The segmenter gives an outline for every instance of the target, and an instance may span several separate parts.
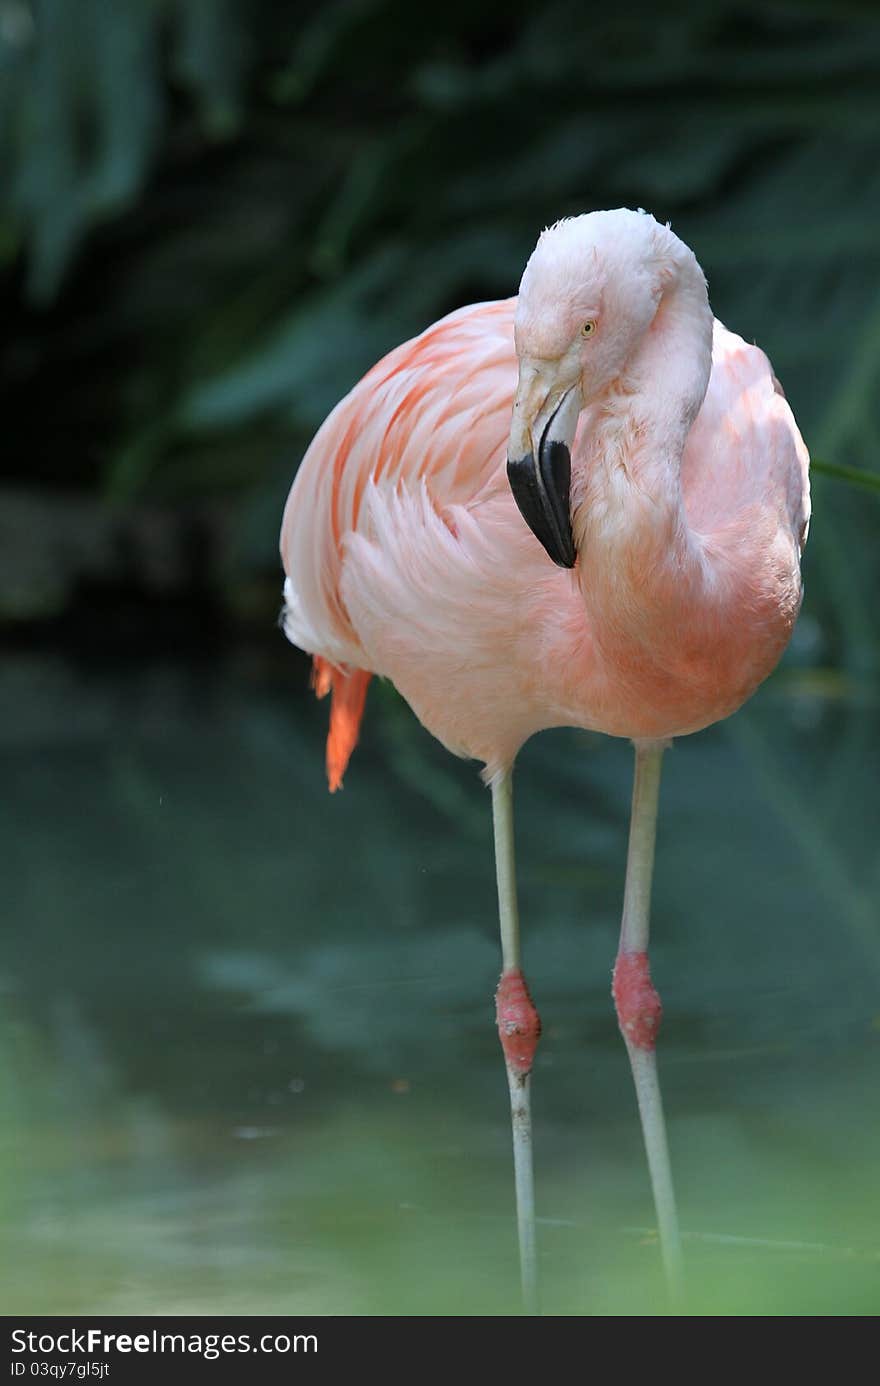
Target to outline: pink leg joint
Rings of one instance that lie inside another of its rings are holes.
[[[640,1050],[654,1050],[662,1016],[662,1005],[658,994],[652,983],[647,952],[619,952],[614,967],[612,990],[620,1029],[626,1041]]]
[[[532,1001],[522,972],[518,969],[501,974],[496,994],[496,1014],[498,1032],[509,1070],[524,1076],[530,1072],[541,1031],[540,1017]]]

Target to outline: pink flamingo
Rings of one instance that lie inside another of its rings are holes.
[[[682,1300],[681,1248],[655,1053],[662,1008],[648,966],[649,907],[662,753],[672,740],[734,713],[775,666],[789,639],[801,602],[800,560],[809,520],[808,454],[766,356],[712,319],[703,272],[690,248],[648,214],[620,209],[563,220],[542,234],[523,274],[518,298],[461,308],[382,359],[334,409],[311,444],[290,492],[282,527],[286,635],[313,656],[317,695],[333,691],[326,763],[331,791],[339,787],[357,736],[371,673],[389,678],[432,734],[457,755],[481,760],[492,795],[502,957],[496,1015],[510,1086],[521,1269],[526,1310],[537,1306],[529,1077],[541,1025],[522,974],[514,863],[511,773],[520,746],[541,729],[568,725],[628,738],[635,744],[635,774],[620,942],[612,990],[633,1073],[658,1221],[663,1263],[674,1303]]]

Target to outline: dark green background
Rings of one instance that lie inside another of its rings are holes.
[[[322,770],[325,709],[309,700],[306,661],[277,634],[279,513],[298,459],[325,412],[380,353],[461,302],[512,293],[539,229],[560,215],[608,205],[646,206],[696,249],[718,317],[768,350],[815,457],[865,473],[880,471],[880,12],[837,4],[340,3],[306,6],[271,0],[0,0],[0,622],[2,1131],[0,1135],[0,1303],[6,1312],[512,1312],[517,1305],[505,1086],[490,1015],[497,960],[488,802],[474,770],[436,747],[387,686],[371,689],[364,735],[341,796],[326,796]],[[877,858],[879,501],[870,490],[817,475],[804,612],[784,665],[736,719],[678,745],[665,770],[656,888],[656,973],[667,1006],[661,1060],[696,1313],[867,1314],[879,1308],[880,863]],[[546,1026],[534,1085],[542,1258],[548,1310],[614,1314],[663,1312],[652,1214],[628,1074],[608,995],[622,885],[630,770],[626,745],[560,732],[528,745],[518,778],[519,849],[528,967]]]

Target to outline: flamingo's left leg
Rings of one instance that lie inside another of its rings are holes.
[[[650,907],[661,764],[665,743],[637,743],[623,916],[619,949],[614,972],[613,993],[620,1027],[632,1067],[658,1223],[663,1264],[673,1307],[681,1306],[684,1290],[682,1252],[655,1048],[662,1012],[660,998],[651,980],[648,958]]]
[[[492,782],[493,821],[502,952],[502,971],[496,995],[497,1026],[504,1053],[510,1094],[521,1277],[524,1308],[527,1314],[538,1314],[534,1187],[530,1101],[530,1072],[540,1032],[540,1019],[531,999],[521,967],[518,911],[515,872],[512,795],[512,770],[507,770]]]

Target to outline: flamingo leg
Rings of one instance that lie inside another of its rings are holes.
[[[613,993],[620,1027],[627,1049],[633,1074],[656,1211],[665,1274],[672,1307],[681,1307],[684,1291],[682,1251],[655,1049],[662,1013],[661,1001],[651,981],[648,959],[651,890],[663,743],[637,743],[623,914],[619,949],[614,972]]]
[[[492,784],[493,821],[502,955],[502,971],[496,995],[497,1026],[505,1058],[511,1105],[516,1200],[523,1304],[526,1314],[538,1314],[534,1187],[530,1101],[530,1073],[540,1030],[540,1019],[530,997],[521,968],[519,925],[515,871],[512,784],[512,771],[508,770]]]

